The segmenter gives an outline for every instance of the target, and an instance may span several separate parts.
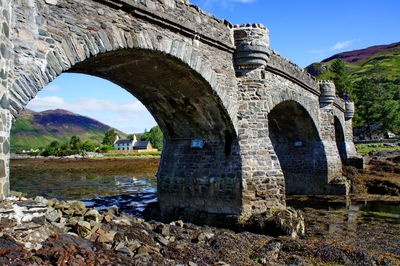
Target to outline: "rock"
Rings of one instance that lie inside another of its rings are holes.
[[[142,223],[141,223],[145,229],[150,231],[154,230],[154,228],[150,223],[144,222]]]
[[[79,236],[86,238],[87,237],[92,233],[91,231],[91,227],[89,222],[85,221],[79,221],[76,225],[76,230]]]
[[[115,251],[122,253],[131,257],[133,256],[133,252],[127,248],[126,247],[120,248]]]
[[[103,221],[107,223],[110,223],[112,219],[111,218],[109,215],[105,215],[103,218]]]
[[[137,255],[148,255],[151,250],[151,248],[146,245],[143,245],[139,247],[137,251]]]
[[[97,223],[98,223],[102,220],[103,216],[95,209],[89,209],[84,215],[84,219],[87,221],[93,221]]]
[[[289,236],[293,238],[300,236],[305,234],[305,230],[304,217],[301,211],[297,211],[293,209],[289,208],[285,210],[274,211],[271,213],[266,213],[253,215],[247,222],[244,226],[249,231],[257,233],[262,233],[267,235],[276,236]]]
[[[190,266],[197,266],[199,265],[191,261],[189,261],[188,264]]]
[[[155,230],[155,232],[159,233],[163,235],[165,237],[170,235],[170,230],[169,226],[162,224],[161,224],[157,226]]]
[[[118,216],[120,215],[118,207],[114,206],[111,206],[106,209],[106,214],[110,216],[111,217]]]
[[[114,248],[113,246],[114,250],[115,250],[125,247],[126,247],[126,245],[125,241],[122,241],[118,242],[114,242]]]
[[[46,215],[46,219],[50,222],[55,222],[59,221],[62,216],[61,212],[59,210],[55,210],[54,208],[54,210],[50,212],[47,214]]]
[[[227,266],[231,265],[223,261],[219,261],[213,264],[215,266]]]
[[[49,204],[48,203],[48,200],[45,198],[41,196],[38,196],[34,198],[34,201],[41,203],[45,205]]]
[[[200,233],[197,237],[197,239],[200,243],[200,241],[204,241],[209,239],[215,236],[214,235],[214,234],[210,232],[204,232]]]
[[[86,213],[87,209],[84,203],[85,202],[79,201],[71,201],[70,203],[70,207],[73,211],[73,215],[77,215],[82,216]]]
[[[56,5],[57,4],[57,0],[45,0],[46,3],[50,5]]]
[[[275,261],[278,259],[279,253],[281,249],[281,243],[276,241],[272,241],[257,251],[257,258],[258,256],[261,260],[261,262],[266,263],[271,261]]]
[[[169,224],[171,225],[183,227],[184,226],[184,222],[181,220],[177,220],[179,221],[174,221]]]
[[[156,237],[158,242],[160,242],[162,245],[167,246],[169,243],[169,241],[165,238],[164,237],[159,235],[159,236]]]
[[[124,225],[128,226],[132,225],[130,221],[128,219],[124,218],[121,218],[113,220],[114,223],[120,225]]]
[[[129,249],[133,251],[140,247],[142,245],[139,241],[135,240],[131,240],[133,241],[129,241],[126,245]]]
[[[97,241],[103,243],[107,242],[108,243],[113,241],[114,239],[114,235],[115,237],[116,233],[115,231],[111,231],[103,233],[99,233],[99,231],[96,232],[99,234],[99,238],[98,236]]]
[[[70,217],[67,222],[67,224],[71,226],[75,226],[78,222],[83,221],[83,217]]]

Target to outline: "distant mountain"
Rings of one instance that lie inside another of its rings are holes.
[[[111,127],[91,118],[60,109],[37,112],[27,109],[25,109],[15,121],[11,130],[11,150],[42,147],[47,145],[52,141],[56,140],[62,143],[68,141],[71,136],[75,135],[79,137],[82,141],[91,140],[100,144],[104,136],[104,132],[108,131]],[[125,137],[127,135],[120,131],[116,130],[121,137]]]
[[[352,76],[356,79],[361,79],[362,77],[377,73],[372,73],[374,65],[378,64],[380,73],[382,75],[386,78],[392,80],[399,79],[400,75],[400,42],[392,43],[393,44],[372,46],[364,49],[350,51],[337,54],[334,55],[317,63],[313,63],[305,69],[312,75],[317,77],[324,78],[324,75],[328,70],[330,66],[335,59],[340,59],[344,61],[347,67],[351,72]]]

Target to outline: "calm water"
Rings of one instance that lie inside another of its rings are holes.
[[[35,176],[31,174],[22,176],[11,176],[10,180],[12,189],[26,194],[31,197],[38,196],[43,196],[47,198],[56,198],[66,200],[80,200],[85,201],[86,205],[101,208],[106,208],[114,205],[118,207],[123,211],[131,214],[140,215],[146,205],[157,200],[156,193],[156,177],[146,177],[123,175],[119,175],[115,176],[111,175],[86,175],[86,174],[71,176],[70,174],[60,175],[51,175],[46,173],[39,176]]]
[[[119,207],[122,211],[139,216],[148,203],[157,201],[156,192],[156,177],[148,177],[148,174],[122,175],[92,175],[83,173],[71,175],[70,173],[63,174],[41,173],[36,175],[31,173],[16,176],[11,173],[10,181],[12,190],[23,192],[29,196],[43,196],[49,198],[55,198],[67,200],[82,200],[89,206],[101,208],[106,208],[113,205]],[[346,210],[357,214],[369,219],[380,220],[391,223],[400,224],[400,202],[367,201],[359,202],[352,202],[344,200],[332,200],[331,198],[315,197],[288,197],[287,201],[287,205],[300,209],[309,208],[330,211]]]

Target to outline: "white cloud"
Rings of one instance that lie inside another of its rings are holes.
[[[133,101],[129,102],[121,103],[115,101],[92,98],[79,98],[75,103],[67,102],[62,98],[57,96],[53,96],[41,97],[37,96],[30,102],[28,108],[36,111],[40,111],[52,109],[65,109],[73,112],[86,111],[105,111],[128,112],[146,112],[147,110],[141,102],[137,101]]]
[[[62,87],[61,87],[57,85],[50,85],[46,87],[46,91],[53,92],[54,92],[62,90]]]
[[[339,41],[337,42],[329,48],[323,49],[319,49],[309,50],[308,53],[311,54],[318,56],[319,59],[324,59],[332,55],[332,52],[336,52],[338,50],[342,50],[347,48],[353,45],[354,41],[352,40],[347,40],[345,41]]]
[[[353,41],[349,40],[345,41],[340,41],[333,45],[330,50],[332,51],[341,50],[347,48],[353,44]]]
[[[66,104],[66,102],[61,98],[56,96],[40,97],[36,96],[33,100],[28,103],[30,104],[26,107],[35,111],[41,111],[51,109],[61,108],[65,108]]]

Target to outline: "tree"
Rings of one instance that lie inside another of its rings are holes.
[[[350,72],[346,70],[346,66],[343,60],[339,59],[336,59],[332,64],[330,68],[329,69],[331,73],[331,79],[334,81],[336,89],[336,93],[340,96],[341,96],[345,93],[351,94],[353,92],[352,83],[350,76]]]
[[[113,146],[117,138],[117,134],[114,129],[111,129],[106,132],[105,131],[105,135],[103,139],[102,144],[106,145]]]
[[[70,138],[70,139],[69,143],[72,150],[75,150],[80,151],[81,149],[82,143],[79,137],[78,137],[74,135]]]
[[[150,133],[150,137],[149,139],[151,143],[154,148],[158,149],[163,147],[163,133],[160,128],[161,127],[157,126],[151,129],[149,133]]]
[[[144,131],[146,132],[137,139],[140,139],[142,141],[149,140],[153,147],[158,149],[163,147],[163,134],[159,126],[154,126],[156,127],[151,128],[151,130],[147,132],[147,130]]]
[[[82,145],[82,149],[83,151],[92,152],[96,151],[97,145],[91,141],[89,140],[85,141]]]
[[[133,134],[128,134],[126,138],[129,139],[133,139],[135,135]]]
[[[49,156],[53,155],[54,156],[58,155],[58,153],[60,149],[60,143],[57,141],[53,141],[48,145],[46,146],[44,151],[42,153],[43,156]]]
[[[354,126],[360,128],[365,127],[369,138],[372,134],[372,129],[374,126],[374,131],[380,133],[384,133],[390,131],[396,134],[400,134],[400,86],[394,82],[378,76],[379,77],[368,78],[364,78],[354,83],[354,90],[356,109],[354,120]]]

